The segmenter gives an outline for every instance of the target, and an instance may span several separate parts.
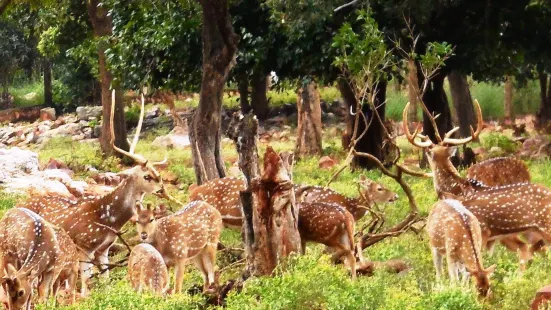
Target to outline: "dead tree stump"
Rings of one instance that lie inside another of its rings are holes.
[[[258,134],[258,122],[255,116],[251,114],[245,116],[236,113],[228,129],[228,136],[234,140],[239,156],[239,166],[247,181],[247,190],[241,193],[242,210],[244,219],[242,230],[247,260],[247,267],[244,277],[266,275],[270,275],[279,263],[293,252],[301,253],[301,242],[298,230],[298,209],[295,204],[295,198],[291,175],[291,171],[293,156],[286,153],[278,154],[269,146],[264,156],[264,171],[260,174],[257,146]]]
[[[296,156],[311,155],[322,155],[322,128],[321,115],[320,96],[318,87],[313,80],[304,86],[298,91],[297,102],[298,121],[297,128],[297,142],[295,152]]]

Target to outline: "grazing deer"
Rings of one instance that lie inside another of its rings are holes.
[[[295,194],[298,202],[309,202],[330,203],[342,206],[348,210],[353,216],[355,221],[361,219],[368,211],[370,207],[377,203],[392,203],[398,199],[398,195],[378,183],[367,178],[361,174],[358,185],[359,198],[349,198],[327,187],[298,185],[295,189]]]
[[[133,288],[137,291],[141,293],[144,288],[148,288],[153,292],[159,294],[163,294],[167,291],[170,281],[168,271],[162,256],[151,244],[142,243],[133,248],[128,261],[128,278]]]
[[[352,214],[340,205],[332,203],[314,203],[304,202],[300,204],[299,213],[298,227],[302,241],[302,248],[304,253],[306,242],[314,242],[323,244],[335,251],[331,259],[335,264],[343,255],[346,259],[346,263],[351,271],[352,279],[356,279],[356,259],[354,253],[355,249],[354,232],[354,227],[355,223]]]
[[[157,219],[152,208],[138,208],[136,226],[138,234],[144,242],[148,243],[158,250],[168,268],[175,267],[175,293],[181,292],[186,263],[193,262],[202,273],[205,291],[212,288],[215,283],[215,266],[217,245],[223,225],[222,217],[217,209],[203,201],[194,201],[189,203],[176,213]]]
[[[482,237],[480,224],[476,217],[464,206],[458,200],[446,199],[437,202],[432,209],[428,218],[427,228],[429,235],[437,279],[441,279],[442,265],[442,257],[446,255],[449,276],[452,281],[458,281],[460,271],[464,267],[473,278],[480,295],[484,297],[488,295],[490,287],[489,277],[495,269],[495,265],[484,270],[481,253],[482,245]]]
[[[333,203],[342,206],[352,214],[355,220],[358,220],[366,214],[368,208],[377,203],[395,202],[398,198],[397,194],[385,188],[380,184],[371,180],[362,175],[358,183],[360,196],[359,198],[349,198],[328,188],[319,186],[295,185],[295,195],[297,203],[308,202]],[[241,206],[239,192],[246,189],[245,181],[241,179],[230,177],[226,177],[212,180],[192,189],[189,196],[189,201],[203,200],[218,209],[222,216],[225,226],[227,227],[240,229],[242,224],[242,219]]]
[[[7,211],[0,222],[0,250],[2,257],[1,268],[7,272],[1,280],[2,285],[8,294],[11,308],[20,309],[26,304],[30,305],[33,288],[33,284],[41,278],[38,288],[39,300],[43,302],[47,299],[56,276],[55,264],[61,253],[53,227],[37,214],[25,208],[15,208]]]
[[[114,150],[133,159],[137,166],[119,173],[125,179],[110,192],[102,196],[87,196],[77,200],[56,196],[44,197],[34,197],[20,205],[33,210],[42,216],[48,221],[64,229],[75,243],[82,251],[80,271],[81,275],[81,293],[84,297],[87,293],[86,281],[90,278],[93,265],[90,261],[97,257],[101,265],[106,265],[108,261],[108,255],[109,249],[116,239],[119,231],[132,217],[135,213],[135,203],[142,199],[143,195],[150,193],[160,194],[164,192],[161,175],[155,167],[165,163],[167,158],[161,163],[150,162],[144,157],[134,152],[138,141],[143,121],[144,109],[144,103],[142,99],[142,108],[139,121],[133,141],[128,152],[117,147],[114,143],[115,134],[111,125],[112,146]],[[113,99],[111,114],[111,122],[113,122],[115,103]],[[109,274],[107,270],[104,274],[107,278]]]
[[[407,139],[413,145],[420,148],[427,149],[427,155],[433,174],[433,183],[437,194],[440,199],[452,196],[457,197],[462,200],[475,201],[485,194],[492,193],[489,197],[516,194],[511,191],[524,187],[535,187],[526,183],[511,184],[504,187],[490,187],[475,179],[462,178],[449,159],[455,152],[454,146],[465,144],[477,138],[483,128],[481,108],[475,99],[478,123],[476,131],[472,130],[471,138],[455,139],[450,138],[460,127],[455,127],[446,134],[440,143],[435,144],[426,137],[418,133],[418,128],[412,135],[409,131],[407,123],[407,114],[409,107],[409,102],[405,108],[403,114],[403,129]],[[513,251],[519,251],[521,262],[521,269],[525,269],[525,264],[532,256],[533,252],[541,247],[543,243],[540,236],[527,228],[514,233],[491,233],[492,237],[486,246],[491,247],[496,240],[500,240],[507,248]],[[493,161],[479,163],[476,169],[472,169],[472,175],[482,180],[513,180],[514,176],[508,176],[504,169],[491,169]],[[511,168],[513,174],[518,174],[521,178],[530,174],[525,169],[525,164],[514,159],[495,160],[501,164],[493,167],[501,167],[508,162],[518,161]],[[516,235],[521,232],[533,245],[531,249]],[[477,207],[482,212],[491,212],[491,208],[500,207],[493,204],[485,207],[483,211]],[[482,223],[478,211],[471,210]],[[505,200],[499,200],[506,205],[511,205]],[[515,212],[515,207],[507,212]],[[417,142],[418,136],[422,140]],[[498,200],[503,197],[494,197]],[[478,203],[489,203],[482,201]],[[530,189],[535,191],[535,188]]]

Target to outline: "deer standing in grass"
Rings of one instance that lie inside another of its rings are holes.
[[[146,243],[142,243],[133,248],[128,261],[128,278],[134,290],[141,292],[145,289],[149,289],[153,292],[159,294],[163,294],[167,291],[170,280],[167,267],[160,253],[151,245]]]
[[[192,261],[201,272],[204,282],[204,291],[211,289],[215,283],[216,250],[223,225],[222,217],[217,209],[203,201],[194,201],[189,203],[176,213],[156,219],[154,212],[151,208],[138,208],[136,226],[138,234],[144,242],[151,244],[161,255],[168,268],[175,267],[175,293],[181,292],[186,265]]]
[[[355,275],[354,240],[354,232],[355,220],[360,219],[374,203],[380,203],[393,202],[398,198],[397,194],[385,188],[378,183],[370,180],[362,175],[359,182],[360,191],[360,198],[349,198],[328,188],[316,186],[295,185],[295,193],[296,199],[299,204],[299,213],[298,228],[303,244],[302,248],[304,252],[306,242],[315,242],[323,244],[335,251],[332,257],[334,262],[345,256],[347,264],[351,270],[353,278]],[[190,201],[203,200],[217,208],[221,213],[225,226],[240,229],[242,224],[242,216],[239,192],[246,189],[245,181],[237,178],[226,177],[212,180],[200,186],[195,187],[190,194]]]
[[[408,103],[405,108],[403,114],[403,128],[408,141],[413,145],[427,150],[427,154],[433,174],[433,183],[439,198],[443,198],[452,196],[462,200],[467,208],[476,215],[485,230],[485,245],[490,246],[497,240],[501,241],[508,249],[519,252],[521,264],[521,269],[525,269],[525,264],[532,257],[533,252],[541,248],[545,242],[541,238],[540,233],[547,230],[549,225],[537,219],[535,215],[547,212],[547,196],[539,194],[549,192],[545,187],[528,183],[519,183],[493,187],[488,186],[477,180],[502,180],[513,181],[516,174],[521,178],[525,178],[529,175],[524,164],[515,159],[502,159],[478,164],[470,173],[478,179],[470,179],[461,177],[451,162],[450,157],[455,151],[453,146],[465,144],[477,138],[482,129],[482,115],[480,106],[475,99],[478,122],[476,131],[472,130],[471,138],[455,139],[450,138],[459,128],[454,128],[446,134],[440,143],[435,144],[425,136],[418,133],[418,128],[412,135],[409,131],[407,124]],[[502,217],[519,218],[518,212],[527,212],[531,215],[517,221],[507,219],[503,222]],[[517,236],[522,233],[534,245],[530,248]],[[516,197],[525,191],[527,200],[522,201]],[[526,201],[538,201],[536,205],[528,205]],[[505,169],[495,169],[499,167],[504,168],[509,163],[511,168]],[[507,227],[500,231],[499,227]],[[415,139],[420,137],[421,141]]]
[[[0,222],[0,251],[2,259],[0,268],[6,272],[1,281],[2,287],[7,292],[10,308],[15,309],[20,309],[25,305],[30,306],[33,288],[34,284],[40,282],[38,288],[39,300],[44,301],[48,298],[54,281],[57,276],[55,265],[61,253],[54,228],[41,217],[35,213],[25,208],[15,208],[7,211]]]
[[[109,249],[116,239],[119,231],[132,217],[135,213],[135,203],[142,199],[143,195],[150,193],[164,194],[164,190],[160,173],[154,167],[166,163],[166,157],[163,162],[157,163],[148,161],[145,157],[134,153],[138,141],[143,121],[144,111],[144,102],[142,99],[140,118],[133,141],[128,152],[114,145],[115,133],[111,131],[113,150],[134,160],[136,166],[118,174],[125,178],[114,190],[102,196],[87,196],[77,200],[70,199],[57,196],[48,196],[34,197],[20,205],[35,211],[48,221],[64,229],[75,243],[81,250],[82,254],[80,267],[81,279],[81,294],[85,296],[87,292],[86,281],[90,278],[93,265],[91,260],[98,258],[101,266],[105,266],[108,262],[108,255]],[[111,116],[111,122],[113,122],[115,103],[113,98]],[[103,276],[108,277],[109,273],[105,271]]]
[[[441,277],[442,269],[442,259],[444,255],[446,256],[449,276],[452,281],[459,281],[459,274],[464,267],[475,281],[477,289],[482,296],[488,296],[490,285],[489,277],[495,269],[495,265],[485,269],[483,265],[481,250],[482,250],[482,235],[479,221],[473,214],[462,205],[460,201],[452,199],[446,199],[437,202],[433,207],[428,218],[427,226],[436,274],[438,281]]]

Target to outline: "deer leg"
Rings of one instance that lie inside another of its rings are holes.
[[[100,268],[102,269],[103,273],[103,277],[107,279],[109,278],[110,274],[108,267],[109,260],[108,255],[110,247],[111,246],[108,246],[101,252],[99,256]],[[107,270],[103,271],[104,267]]]
[[[507,237],[502,239],[501,242],[506,248],[510,250],[518,253],[520,261],[520,270],[523,271],[526,269],[526,265],[528,261],[532,259],[532,256],[527,244],[522,241],[518,236]]]
[[[350,269],[352,278],[352,280],[355,280],[356,278],[356,258],[354,254],[354,250],[352,249],[351,251],[350,249],[346,255],[347,264]]]
[[[440,281],[441,279],[442,267],[442,262],[443,256],[439,253],[437,248],[433,247],[432,250],[433,261],[436,271],[436,277],[437,281]]]
[[[81,262],[80,264],[81,284],[81,294],[83,297],[88,295],[87,282],[88,280],[91,276],[92,272],[93,264],[88,262]]]
[[[54,276],[54,272],[53,271],[49,271],[42,275],[42,280],[38,288],[39,299],[40,303],[46,301],[49,295],[50,289],[51,289]]]
[[[201,257],[203,268],[205,282],[204,283],[204,291],[206,291],[210,290],[215,283],[215,277],[214,273],[215,265],[215,252],[212,248],[208,247],[207,247],[206,251],[201,255]]]
[[[175,293],[180,293],[182,288],[182,284],[184,279],[185,271],[185,261],[180,261],[176,267],[175,276]]]
[[[203,292],[204,290],[205,292],[208,287],[208,274],[205,267],[204,262],[202,258],[203,253],[196,256],[193,261],[195,265],[200,272],[203,280]]]

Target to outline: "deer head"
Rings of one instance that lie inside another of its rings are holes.
[[[466,268],[473,280],[477,290],[480,296],[485,297],[489,296],[490,290],[490,281],[489,279],[495,270],[496,266],[497,265],[493,265],[485,269],[475,270],[470,270],[468,267]]]
[[[155,193],[161,195],[164,191],[162,179],[160,174],[155,167],[163,165],[167,162],[167,158],[160,162],[151,162],[141,155],[134,152],[136,148],[141,130],[145,111],[145,103],[143,93],[142,95],[140,117],[132,143],[130,143],[130,148],[128,152],[116,146],[114,142],[115,140],[114,126],[110,126],[111,134],[111,144],[114,150],[121,154],[126,156],[134,160],[136,166],[121,172],[118,174],[133,184],[135,190],[143,194],[148,193]],[[114,122],[115,100],[115,90],[112,91],[112,99],[110,119],[112,125]]]
[[[407,115],[409,108],[409,103],[407,103],[403,112],[403,130],[408,141],[414,146],[424,149],[427,155],[433,173],[433,179],[436,190],[439,195],[443,192],[451,192],[455,194],[460,194],[466,187],[470,187],[469,182],[460,176],[458,172],[450,161],[450,157],[454,155],[457,146],[465,144],[477,139],[483,127],[483,122],[481,108],[477,100],[475,100],[475,109],[477,113],[477,127],[476,132],[471,126],[471,136],[460,139],[450,138],[454,133],[459,130],[459,127],[455,127],[444,135],[444,138],[435,144],[426,136],[419,133],[420,127],[416,128],[413,134],[409,131]],[[449,185],[450,188],[441,188]],[[452,180],[444,180],[448,178]]]
[[[136,228],[137,232],[140,237],[144,242],[148,242],[150,238],[155,232],[157,227],[157,223],[156,221],[160,213],[160,209],[156,208],[152,208],[151,204],[147,204],[145,208],[141,202],[136,202],[136,209],[137,213],[135,217]]]
[[[37,276],[36,272],[33,269],[23,273],[18,272],[12,264],[8,264],[5,271],[5,275],[0,281],[0,282],[6,293],[8,298],[8,302],[10,309],[22,309],[30,300],[32,296],[33,283]]]
[[[362,197],[368,201],[374,203],[390,203],[395,201],[399,198],[397,194],[387,189],[379,183],[372,180],[368,178],[364,175],[360,175],[360,178],[358,182],[359,188],[359,192]]]

